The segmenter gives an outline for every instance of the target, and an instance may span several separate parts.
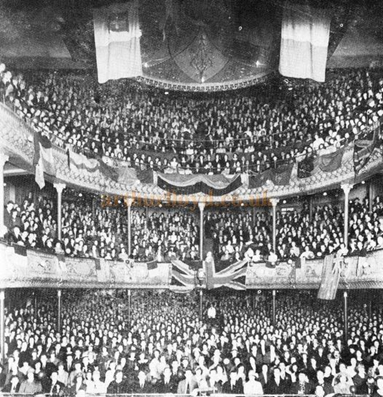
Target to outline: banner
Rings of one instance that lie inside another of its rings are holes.
[[[341,265],[343,262],[343,258],[330,254],[325,257],[324,260],[320,287],[318,293],[318,299],[329,300],[335,299],[339,283],[341,271]]]
[[[254,175],[249,178],[249,188],[254,189],[252,188],[257,188],[261,187],[265,185],[267,181],[271,181],[275,185],[281,186],[285,185],[289,185],[290,179],[294,164],[290,164],[288,165],[284,165],[275,169],[270,169],[264,172],[259,175]]]
[[[158,174],[158,186],[162,189],[169,191],[175,194],[194,194],[200,192],[215,196],[221,196],[230,193],[239,188],[242,184],[241,176],[239,175],[232,178],[229,178],[219,174],[215,175],[205,175],[195,174],[191,175],[173,174]]]
[[[56,172],[55,167],[55,162],[53,156],[52,145],[50,141],[46,136],[42,136],[39,132],[35,132],[34,137],[34,153],[33,164],[35,168],[35,182],[39,185],[40,189],[44,188],[45,184],[44,173],[55,176]]]
[[[304,4],[294,4],[286,1],[283,14],[281,37],[280,58],[279,71],[283,76],[295,78],[313,79],[319,82],[324,82],[329,39],[331,18],[327,10],[317,9]]]
[[[356,174],[358,174],[368,162],[371,155],[373,151],[377,145],[380,133],[380,120],[372,126],[365,132],[360,135],[354,144],[354,169]]]
[[[345,150],[345,146],[335,151],[335,152],[319,156],[314,160],[314,170],[318,168],[320,171],[327,172],[333,172],[340,168],[342,165],[342,161]]]
[[[104,83],[109,80],[142,76],[142,66],[140,42],[141,32],[139,27],[138,8],[138,0],[133,0],[128,2],[115,4],[110,6],[94,10],[94,30],[98,79],[99,83]]]

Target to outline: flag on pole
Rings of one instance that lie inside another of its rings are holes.
[[[140,42],[141,31],[139,27],[138,8],[138,0],[132,0],[126,3],[116,4],[94,10],[94,29],[96,52],[96,57],[99,83],[104,83],[109,80],[134,77],[142,75],[142,66]]]
[[[293,4],[287,1],[284,8],[281,36],[280,59],[279,71],[283,76],[297,78],[309,78],[321,82],[325,82],[325,73],[330,30],[330,25],[331,19],[327,10],[314,8],[308,5],[300,4]]]

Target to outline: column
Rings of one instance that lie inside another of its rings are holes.
[[[62,238],[62,191],[65,189],[66,185],[62,183],[54,183],[54,188],[56,189],[57,193],[57,236],[60,241]]]
[[[203,248],[204,230],[204,212],[205,204],[204,202],[200,202],[199,201],[198,206],[200,210],[200,259],[203,260]]]
[[[5,310],[4,306],[5,296],[5,290],[1,288],[0,293],[0,356],[1,364],[5,364],[4,359],[5,361],[5,334],[4,330],[5,326]]]
[[[61,289],[58,289],[57,292],[58,304],[57,321],[57,331],[60,332],[61,332],[61,299],[62,293]]]
[[[200,298],[199,313],[200,320],[202,320],[203,310],[203,293],[202,289],[200,289],[199,294]]]
[[[272,205],[272,223],[273,221],[272,230],[272,241],[273,245],[272,245],[274,253],[276,253],[276,208],[279,201],[279,199],[273,198],[271,198],[270,201]]]
[[[272,323],[274,327],[276,323],[276,290],[273,290],[272,293]]]
[[[309,220],[311,223],[313,216],[313,197],[311,194],[309,197],[309,203],[308,201],[309,207]]]
[[[2,153],[0,153],[0,237],[3,237],[6,232],[6,230],[4,224],[4,210],[5,206],[4,189],[4,166],[10,157]]]
[[[348,247],[348,236],[349,216],[349,194],[353,186],[350,184],[342,184],[341,187],[344,192],[344,242],[346,247]]]
[[[344,291],[343,298],[344,296],[344,340],[347,341],[348,337],[348,303],[347,301],[348,295],[347,291]]]
[[[129,288],[128,293],[128,321],[130,325],[131,311],[131,291]]]
[[[368,192],[369,208],[369,212],[372,212],[373,202],[373,201],[375,197],[375,191],[373,181],[370,180],[368,183]]]
[[[34,315],[37,319],[38,306],[38,303],[37,290],[35,290],[34,293]]]
[[[133,198],[126,198],[125,200],[125,204],[127,207],[127,214],[128,232],[128,254],[130,257],[131,253],[131,208],[134,201]]]

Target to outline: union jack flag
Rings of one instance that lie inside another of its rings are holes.
[[[226,287],[238,290],[246,290],[245,282],[248,260],[242,260],[228,266],[217,272],[216,271],[214,259],[211,255],[203,263],[203,267],[204,275],[201,274],[200,271],[189,266],[180,260],[172,260],[172,272],[173,284],[180,286],[181,288],[191,290],[198,286],[206,288],[209,290],[222,287]]]

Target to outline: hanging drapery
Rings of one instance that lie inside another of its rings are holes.
[[[94,29],[98,78],[99,83],[104,83],[109,80],[142,76],[142,66],[140,42],[141,32],[139,27],[138,8],[138,0],[134,0],[126,3],[115,4],[108,7],[100,8],[94,10]]]
[[[281,74],[287,77],[312,79],[321,82],[325,82],[325,73],[327,58],[331,18],[327,10],[314,8],[307,5],[299,5],[286,2],[283,15],[281,37],[280,60],[279,70]]]

